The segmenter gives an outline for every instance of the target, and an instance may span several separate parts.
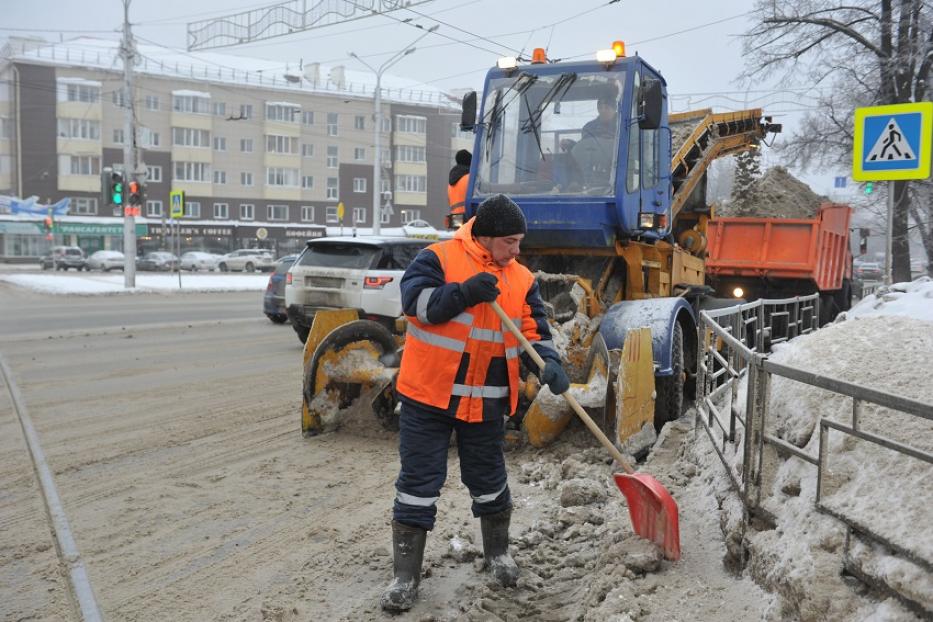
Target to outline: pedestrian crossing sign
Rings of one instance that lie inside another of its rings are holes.
[[[933,102],[915,103],[857,108],[855,114],[853,157],[853,178],[858,181],[873,181],[927,179],[931,174],[931,141],[933,137]]]
[[[184,215],[184,211],[185,195],[184,191],[172,191],[170,194],[170,218],[182,218]]]

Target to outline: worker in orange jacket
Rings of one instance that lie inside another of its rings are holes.
[[[508,551],[510,518],[512,506],[502,447],[506,419],[517,411],[520,355],[529,369],[538,369],[487,303],[497,301],[547,364],[538,377],[557,395],[570,387],[553,344],[537,283],[528,269],[515,261],[527,226],[519,207],[504,194],[487,198],[478,208],[475,216],[457,231],[453,239],[436,243],[421,251],[403,275],[400,286],[408,326],[397,386],[401,404],[399,447],[401,465],[393,511],[394,579],[381,598],[382,609],[395,612],[408,610],[416,599],[427,532],[434,528],[437,501],[446,477],[448,447],[452,431],[456,431],[461,478],[471,494],[473,515],[480,518],[486,566],[502,586],[514,586],[520,571]]]
[[[467,188],[469,181],[469,174],[472,158],[471,154],[468,150],[462,149],[455,154],[455,165],[449,172],[448,198],[450,215],[460,215],[462,220],[462,216],[465,212],[465,207]],[[449,221],[448,223],[449,228],[454,228]]]

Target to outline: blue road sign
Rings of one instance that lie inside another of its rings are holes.
[[[847,178],[843,176],[836,176],[834,179],[834,188],[845,188],[846,184]]]
[[[933,126],[933,102],[859,108],[855,112],[855,123],[853,165],[853,178],[859,181],[872,181],[914,179],[927,179],[930,175],[931,128]]]

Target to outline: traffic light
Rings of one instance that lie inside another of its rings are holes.
[[[51,213],[50,213],[44,217],[44,229],[46,236],[46,240],[52,240],[53,238],[54,223],[53,218]]]
[[[123,207],[125,198],[124,179],[124,173],[108,167],[102,170],[102,192],[105,204]]]
[[[868,239],[870,236],[870,228],[860,228],[859,231],[860,235],[860,239],[859,254],[863,255],[867,254],[868,250]]]
[[[874,187],[874,183],[870,181],[865,184],[864,189],[864,195],[868,195],[872,194]]]
[[[145,186],[140,182],[135,180],[129,182],[127,185],[129,196],[128,204],[131,206],[141,206],[144,201]]]

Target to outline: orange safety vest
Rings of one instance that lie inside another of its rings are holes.
[[[517,339],[504,328],[490,305],[482,303],[471,307],[444,324],[426,324],[414,316],[407,316],[408,325],[400,370],[397,379],[397,390],[412,400],[443,410],[448,409],[452,396],[461,396],[455,417],[468,422],[483,422],[483,398],[510,398],[510,415],[515,413],[518,401],[519,361],[520,346]],[[472,219],[459,229],[452,240],[436,243],[428,247],[439,258],[447,283],[463,282],[481,271],[492,273],[498,278],[501,294],[496,301],[530,341],[540,339],[525,299],[535,279],[529,270],[514,260],[503,268],[493,262],[489,253],[472,239]],[[508,387],[486,386],[486,376],[491,360],[497,357],[506,359],[508,374]],[[460,383],[454,383],[464,355],[470,355],[465,379]],[[420,295],[430,296],[430,289],[424,289]]]
[[[448,185],[448,197],[450,213],[457,214],[461,214],[465,212],[465,205],[469,175],[464,175],[453,185]]]

